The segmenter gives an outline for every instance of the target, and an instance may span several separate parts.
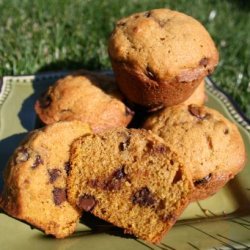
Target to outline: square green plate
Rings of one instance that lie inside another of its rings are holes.
[[[67,239],[58,240],[51,237],[46,236],[41,232],[35,229],[31,230],[29,226],[0,212],[0,250],[30,249],[34,250],[39,249],[67,250],[84,249],[100,249],[104,250],[121,249],[127,250],[132,249],[188,249],[250,249],[250,161],[241,173],[217,194],[210,198],[196,203],[192,203],[185,211],[177,223],[159,245],[146,244],[146,242],[126,237],[110,226],[106,225],[99,225],[99,230],[92,230],[84,224],[79,224],[77,232]],[[66,72],[58,72],[32,76],[10,77],[3,77],[0,98],[0,158],[1,156],[0,172],[2,172],[7,160],[15,148],[26,133],[36,127],[36,117],[33,106],[36,99],[45,89],[57,79],[68,73]],[[225,95],[216,88],[210,79],[206,79],[206,88],[208,99],[207,105],[221,112],[229,119],[237,124],[244,140],[248,157],[250,157],[250,125],[235,108]],[[2,180],[0,177],[0,190],[2,186]]]

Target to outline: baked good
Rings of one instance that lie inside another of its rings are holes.
[[[218,62],[218,53],[213,41],[207,31],[198,21],[191,17],[179,12],[166,9],[156,9],[140,13],[136,13],[117,22],[114,30],[109,40],[109,45],[108,50],[115,76],[120,89],[127,98],[131,101],[151,109],[160,106],[171,106],[183,102],[190,96],[201,81],[207,75],[212,73]]]
[[[202,81],[194,91],[190,97],[181,104],[183,104],[187,105],[192,104],[200,105],[200,106],[204,104],[206,100],[207,96],[206,98],[205,87],[205,82],[203,79]]]
[[[244,144],[240,134],[236,126],[215,110],[205,107],[194,105],[179,105],[167,108],[162,111],[155,114],[148,118],[144,125],[144,128],[152,130],[152,132],[163,138],[167,144],[171,145],[172,149],[177,153],[186,166],[190,169],[193,181],[196,188],[195,190],[194,199],[203,199],[213,194],[222,187],[239,172],[242,170],[245,164],[246,154]]]
[[[31,132],[15,151],[9,162],[4,174],[4,188],[2,196],[1,205],[2,209],[9,215],[24,221],[43,231],[47,234],[53,235],[57,238],[62,238],[68,236],[75,230],[76,224],[80,215],[78,211],[67,202],[66,197],[66,177],[70,167],[69,162],[69,148],[73,140],[80,136],[82,136],[91,132],[89,126],[79,121],[64,122],[56,123],[35,131]]]
[[[74,74],[66,76],[65,78],[60,79],[43,94],[40,99],[36,101],[35,108],[36,112],[44,124],[51,124],[55,122],[67,120],[78,120],[89,123],[95,132],[99,132],[103,130],[115,127],[126,127],[133,117],[133,112],[122,102],[122,98],[118,91],[114,82],[114,78],[110,76],[105,76],[100,74],[96,74],[84,71],[81,71]]]
[[[145,130],[125,129],[116,129],[96,135],[91,135],[80,138],[72,144],[70,161],[72,167],[68,179],[68,199],[71,204],[84,211],[89,211],[96,216],[124,229],[126,233],[130,233],[142,239],[155,243],[159,241],[162,237],[171,227],[189,202],[189,194],[192,193],[193,186],[189,176],[175,154],[165,145],[162,139]]]

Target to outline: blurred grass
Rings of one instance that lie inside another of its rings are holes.
[[[220,63],[213,77],[223,90],[230,94],[241,108],[248,118],[250,118],[250,13],[250,1],[244,0],[239,1],[229,0],[195,0],[191,1],[183,0],[131,0],[127,1],[121,0],[76,0],[72,1],[68,0],[0,0],[0,75],[33,74],[38,71],[85,68],[92,69],[105,69],[110,68],[107,52],[107,40],[114,26],[115,21],[122,17],[138,11],[144,11],[149,9],[166,7],[184,12],[200,20],[208,30],[214,39],[220,52]]]

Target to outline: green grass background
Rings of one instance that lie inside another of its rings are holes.
[[[0,0],[0,75],[34,74],[39,71],[85,68],[92,69],[106,69],[111,67],[107,52],[107,40],[117,19],[135,12],[164,7],[181,11],[193,16],[203,23],[214,39],[220,53],[220,64],[212,77],[224,91],[231,95],[249,119],[250,116],[250,1],[245,0],[174,0],[91,0]]]

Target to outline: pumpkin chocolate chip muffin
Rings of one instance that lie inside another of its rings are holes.
[[[144,127],[163,138],[166,143],[171,146],[173,150],[177,153],[187,167],[190,169],[193,181],[196,188],[194,195],[194,199],[203,199],[215,193],[244,168],[246,158],[246,154],[244,144],[240,134],[236,126],[215,110],[203,106],[191,105],[176,105],[178,106],[169,107],[153,115],[145,122]]]
[[[212,73],[218,62],[218,52],[211,37],[201,23],[189,16],[179,12],[166,9],[156,9],[150,11],[134,14],[117,22],[114,30],[109,40],[109,53],[115,75],[120,89],[129,100],[137,104],[150,108],[154,108],[158,106],[171,106],[185,101],[192,93],[206,75]]]
[[[4,174],[4,188],[1,203],[1,208],[9,215],[24,221],[41,230],[48,234],[55,236],[57,238],[63,238],[74,232],[80,213],[74,207],[70,205],[66,199],[66,180],[68,172],[70,168],[69,161],[69,151],[71,143],[77,138],[91,132],[89,126],[79,121],[64,122],[56,123],[30,133],[23,143],[17,148],[10,159]]]
[[[87,211],[92,213],[96,216],[124,229],[126,233],[130,233],[140,238],[154,243],[159,242],[164,235],[173,225],[190,200],[189,195],[192,193],[193,185],[187,170],[179,160],[177,155],[170,150],[161,138],[145,130],[123,128],[109,131],[99,134],[95,134],[80,138],[73,143],[71,150],[71,168],[68,179],[68,198],[72,205],[83,211]]]
[[[190,97],[181,104],[184,104],[186,105],[195,104],[200,106],[204,104],[207,98],[205,91],[205,80],[202,80],[202,81],[194,91]]]
[[[36,112],[44,124],[51,124],[55,122],[62,121],[79,120],[83,122],[89,123],[92,128],[96,133],[114,127],[126,127],[131,120],[134,113],[122,102],[122,98],[117,88],[113,77],[105,76],[100,74],[88,73],[78,73],[70,75],[58,80],[53,86],[50,86],[46,93],[43,94],[40,99],[36,101],[35,108]]]

